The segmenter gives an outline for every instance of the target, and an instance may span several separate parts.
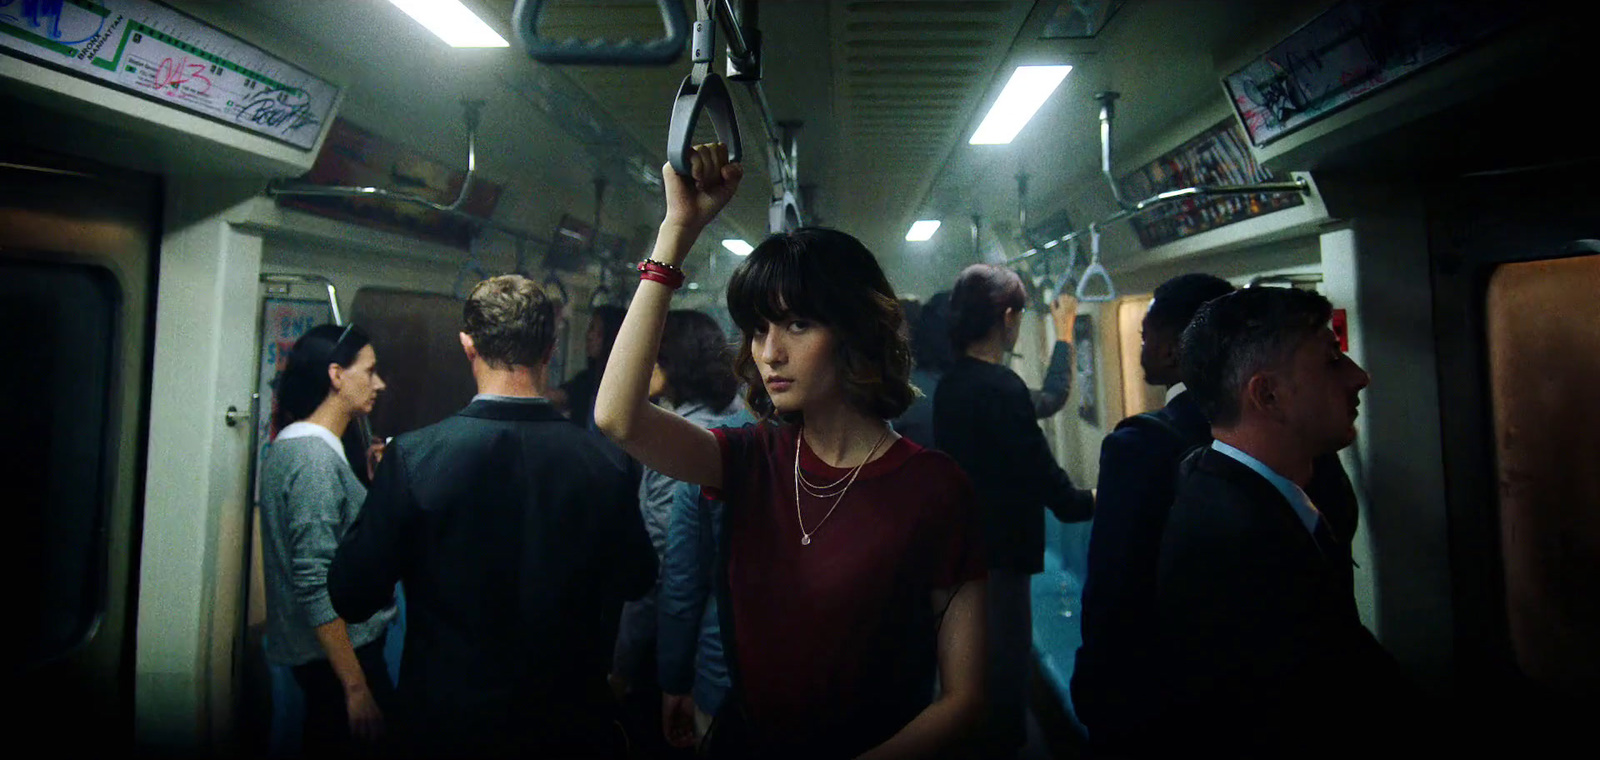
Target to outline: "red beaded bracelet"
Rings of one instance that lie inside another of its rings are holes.
[[[637,264],[637,269],[641,274],[641,280],[648,280],[663,284],[675,290],[682,286],[686,276],[681,269],[673,265],[651,259],[647,259]]]

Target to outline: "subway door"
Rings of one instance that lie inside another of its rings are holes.
[[[1501,748],[1524,754],[1537,749],[1554,750],[1587,733],[1600,700],[1600,463],[1600,244],[1600,194],[1581,174],[1544,170],[1506,177],[1473,178],[1442,194],[1445,213],[1431,229],[1447,491],[1449,500],[1460,690],[1500,731]]]
[[[160,196],[158,180],[72,159],[0,147],[0,323],[0,408],[0,482],[5,483],[6,529],[3,534],[12,592],[7,618],[13,645],[6,647],[13,708],[9,708],[10,742],[49,741],[53,752],[132,746],[134,601],[149,381],[154,263]]]

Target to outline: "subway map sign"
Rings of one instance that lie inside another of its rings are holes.
[[[0,51],[28,58],[110,86],[288,143],[303,150],[312,150],[337,101],[339,88],[253,46],[179,12],[148,0],[0,0]]]

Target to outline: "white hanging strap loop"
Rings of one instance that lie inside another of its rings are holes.
[[[1066,265],[1055,285],[1056,294],[1066,293],[1071,289],[1073,281],[1073,272],[1077,267],[1079,252],[1079,238],[1075,235],[1067,239],[1068,252]]]
[[[1078,284],[1076,295],[1080,302],[1104,302],[1114,300],[1117,296],[1114,284],[1100,260],[1100,234],[1097,224],[1091,223],[1089,227],[1091,255],[1090,262]],[[1089,282],[1097,276],[1104,282],[1104,293],[1089,294]]]
[[[570,294],[564,283],[556,273],[552,272],[543,279],[541,284],[545,290],[559,300],[563,306],[570,304]]]

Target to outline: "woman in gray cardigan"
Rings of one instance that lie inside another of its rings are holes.
[[[307,332],[294,345],[286,368],[277,376],[275,421],[281,429],[267,453],[261,476],[261,523],[267,614],[266,657],[291,668],[305,696],[304,750],[308,756],[347,754],[353,740],[375,741],[383,731],[383,710],[393,691],[383,658],[384,632],[395,613],[393,606],[362,623],[347,624],[333,611],[326,586],[327,572],[339,542],[355,520],[367,493],[348,460],[339,439],[353,420],[370,412],[385,384],[377,373],[376,354],[365,333],[353,326],[322,325]]]

